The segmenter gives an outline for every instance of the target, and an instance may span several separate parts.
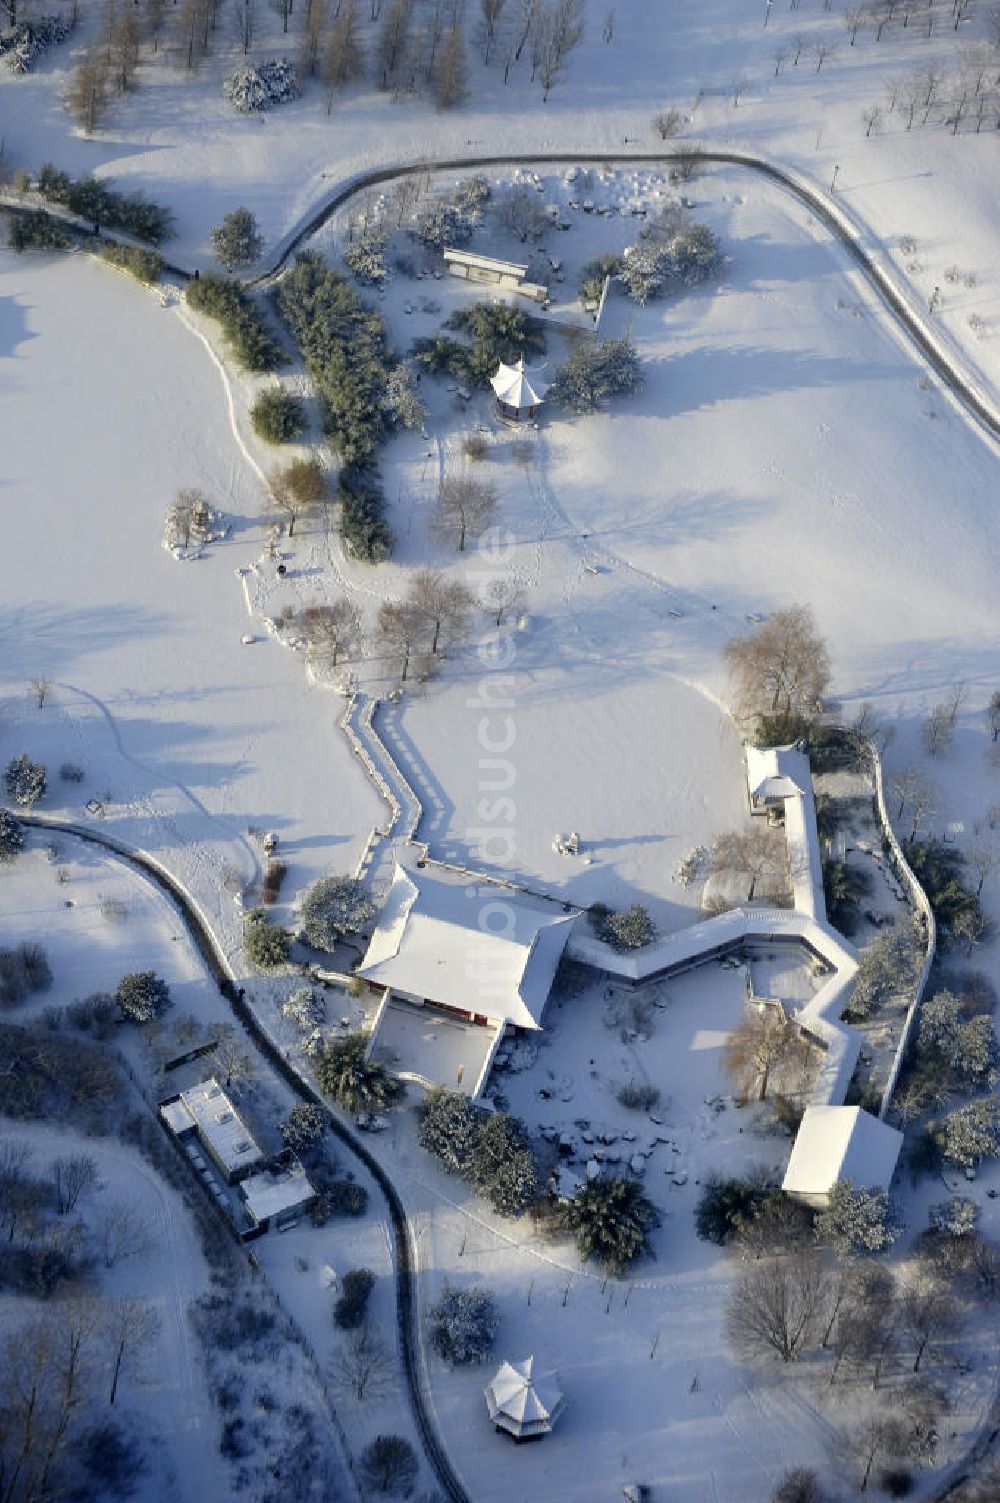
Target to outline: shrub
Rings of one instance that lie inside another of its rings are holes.
[[[163,266],[162,258],[156,253],[142,248],[115,244],[104,240],[101,246],[102,259],[127,272],[143,283],[154,284],[159,281]]]
[[[266,328],[250,299],[239,284],[230,277],[207,274],[187,283],[186,300],[192,308],[219,322],[231,353],[238,365],[249,372],[270,372],[285,363],[285,356]]]
[[[623,912],[603,909],[597,912],[599,937],[612,948],[618,951],[640,948],[652,942],[657,933],[647,909],[642,904],[633,904]]]
[[[304,1030],[316,1028],[324,1021],[326,1014],[325,1002],[308,987],[302,987],[295,990],[283,1005],[282,1014]]]
[[[305,418],[302,403],[295,395],[281,388],[264,390],[258,396],[250,410],[251,423],[257,435],[269,443],[276,444],[292,441],[303,431]]]
[[[696,1210],[696,1230],[699,1238],[720,1245],[726,1245],[749,1222],[755,1218],[769,1194],[759,1179],[728,1178],[712,1173],[705,1181]]]
[[[489,453],[490,446],[488,441],[481,433],[467,435],[463,441],[463,452],[466,458],[474,462],[479,462],[485,459]]]
[[[24,941],[19,945],[17,953],[28,992],[35,993],[47,990],[51,985],[53,977],[46,953],[42,945],[32,941]]]
[[[145,1023],[161,1016],[171,1004],[168,984],[153,971],[125,975],[118,985],[115,996],[119,1009],[125,1018],[134,1022]]]
[[[62,781],[74,784],[78,784],[82,782],[84,777],[84,771],[79,765],[66,761],[61,764],[59,770],[59,776]]]
[[[68,1005],[65,1010],[65,1017],[69,1026],[82,1032],[93,1032],[99,1037],[104,1037],[110,1032],[115,1016],[117,1005],[114,996],[108,993],[97,992],[84,999],[78,999]]]
[[[363,1325],[368,1299],[375,1283],[375,1276],[370,1270],[362,1268],[346,1271],[341,1281],[341,1293],[334,1306],[333,1314],[336,1325],[342,1329],[354,1329]]]
[[[277,901],[287,869],[286,863],[278,860],[268,860],[261,891],[261,900],[263,905],[270,905]]]
[[[649,1111],[658,1104],[660,1097],[660,1088],[650,1083],[640,1082],[633,1080],[622,1086],[616,1091],[616,1096],[619,1103],[628,1109],[635,1110]]]
[[[484,1288],[459,1289],[446,1285],[428,1315],[428,1334],[431,1345],[444,1361],[453,1366],[482,1362],[491,1350],[500,1321],[492,1295]]]
[[[148,1468],[139,1442],[113,1421],[105,1421],[83,1432],[74,1446],[75,1458],[86,1473],[89,1485],[84,1491],[84,1496],[126,1499],[132,1496]]]
[[[505,1216],[517,1216],[536,1198],[538,1187],[538,1173],[534,1155],[526,1140],[523,1125],[520,1120],[504,1112],[496,1112],[481,1121],[477,1130],[472,1168],[472,1176],[494,1210]]]
[[[621,258],[612,252],[589,259],[583,268],[579,286],[580,298],[585,302],[599,302],[603,292],[605,280],[608,276],[614,277],[619,274],[621,267]]]
[[[284,929],[270,921],[262,909],[253,909],[246,917],[244,924],[244,948],[252,964],[263,970],[272,970],[281,967],[288,959],[290,947],[290,937]]]
[[[368,1200],[368,1193],[364,1186],[346,1178],[335,1178],[323,1187],[312,1206],[310,1214],[313,1225],[317,1227],[325,1226],[331,1218],[341,1216],[360,1217],[366,1212]]]
[[[25,842],[24,827],[12,812],[4,808],[0,808],[0,862],[9,862],[24,848]]]
[[[153,245],[158,245],[173,233],[173,220],[170,210],[147,200],[141,192],[125,193],[116,190],[109,179],[100,180],[89,176],[74,180],[50,164],[45,164],[39,173],[38,186],[42,195],[51,201],[59,203],[84,218],[123,230]]]
[[[418,1461],[411,1445],[401,1437],[389,1435],[377,1435],[362,1452],[359,1464],[359,1471],[364,1485],[372,1491],[387,1493],[408,1492],[418,1472]]]
[[[297,1154],[303,1154],[316,1146],[327,1128],[327,1117],[323,1110],[314,1103],[301,1102],[291,1107],[287,1116],[279,1125],[279,1131],[286,1146]]]
[[[59,223],[40,211],[29,211],[23,214],[11,216],[8,239],[11,250],[20,253],[32,250],[67,250],[72,244],[71,237]]]
[[[356,933],[374,920],[377,911],[362,883],[353,877],[340,876],[318,880],[309,890],[301,905],[301,918],[306,939],[315,948],[329,952],[346,936]]]

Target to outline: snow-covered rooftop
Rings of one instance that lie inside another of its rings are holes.
[[[547,1433],[552,1427],[564,1406],[564,1398],[555,1372],[537,1372],[533,1356],[515,1362],[503,1361],[485,1393],[490,1416],[494,1423],[518,1438]]]
[[[542,403],[549,389],[550,383],[543,382],[536,371],[525,368],[523,356],[512,366],[501,362],[496,374],[491,380],[491,385],[499,401],[508,406],[519,409],[534,407]]]
[[[806,1199],[823,1200],[838,1181],[849,1180],[857,1186],[889,1188],[903,1140],[903,1134],[856,1106],[810,1106],[806,1110],[794,1142],[782,1187],[785,1192]]]
[[[230,1175],[259,1163],[263,1156],[252,1135],[217,1080],[211,1078],[179,1093],[181,1100],[193,1118],[200,1135]]]
[[[359,974],[370,981],[410,996],[532,1029],[538,1029],[554,976],[576,915],[564,913],[557,905],[499,888],[486,890],[481,886],[429,875],[427,871],[397,862],[393,882]]]
[[[310,1200],[315,1192],[299,1159],[293,1159],[281,1168],[266,1170],[247,1177],[240,1186],[247,1207],[254,1220],[259,1223],[288,1211],[297,1210]]]

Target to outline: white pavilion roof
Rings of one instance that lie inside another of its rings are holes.
[[[499,887],[486,898],[465,879],[449,881],[423,868],[396,863],[394,878],[359,974],[400,994],[461,1009],[528,1028],[537,1029],[576,913],[567,914],[557,905]]]
[[[515,365],[508,365],[501,362],[497,373],[490,381],[498,400],[509,406],[520,409],[539,405],[544,400],[551,383],[542,382],[535,371],[526,369],[522,356]]]
[[[561,1411],[564,1400],[556,1372],[537,1372],[534,1357],[514,1362],[503,1361],[485,1392],[491,1419],[515,1434],[529,1435],[549,1430]]]

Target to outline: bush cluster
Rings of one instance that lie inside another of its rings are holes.
[[[30,941],[24,941],[15,949],[0,949],[0,1006],[11,1006],[21,1001],[30,994],[46,991],[52,983],[52,973],[45,951],[41,945]]]
[[[251,423],[258,436],[270,443],[276,444],[292,441],[302,432],[304,425],[304,413],[301,401],[292,393],[280,388],[261,391],[250,410]]]
[[[370,1270],[363,1268],[347,1271],[343,1276],[341,1282],[341,1293],[334,1306],[334,1321],[340,1329],[354,1329],[362,1325],[369,1296],[375,1283],[375,1276]]]
[[[471,387],[486,388],[501,362],[510,363],[544,351],[546,342],[541,327],[521,310],[503,303],[481,303],[455,312],[445,321],[444,329],[448,331],[417,339],[411,347],[417,362],[433,374],[448,374]],[[466,336],[467,343],[451,336],[456,333]]]
[[[270,921],[262,909],[256,909],[247,914],[244,925],[244,947],[251,963],[263,970],[277,969],[287,961],[290,947],[289,936],[284,929]]]
[[[488,1116],[477,1110],[464,1095],[439,1088],[431,1089],[419,1109],[419,1140],[423,1148],[438,1158],[447,1169],[473,1181],[498,1213],[511,1216],[520,1214],[535,1198],[538,1192],[538,1166],[520,1120],[504,1112],[496,1112]]]
[[[910,842],[906,849],[907,858],[930,903],[939,927],[948,934],[968,923],[974,927],[985,923],[977,894],[967,887],[962,880],[964,857],[959,849],[933,840]]]
[[[140,281],[153,285],[159,281],[163,265],[162,259],[156,252],[137,247],[119,245],[109,242],[103,242],[101,248],[101,257],[111,264],[128,272]]]
[[[264,324],[249,298],[237,281],[227,276],[207,274],[189,282],[186,295],[189,306],[219,322],[233,357],[243,369],[253,372],[271,372],[286,361],[284,355]]]
[[[115,189],[109,181],[87,176],[75,179],[47,162],[39,172],[38,187],[44,197],[67,208],[81,217],[122,230],[156,246],[173,234],[172,214],[167,208],[148,201],[141,192],[127,193]]]
[[[66,250],[71,244],[71,238],[61,225],[43,212],[31,211],[20,215],[12,216],[8,236],[10,248],[19,253],[31,250]]]

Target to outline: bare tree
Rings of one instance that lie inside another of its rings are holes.
[[[335,668],[341,652],[349,642],[355,627],[355,613],[345,598],[329,604],[316,604],[305,607],[296,618],[296,625],[306,639],[310,656],[317,658]]]
[[[486,604],[490,615],[497,627],[501,626],[506,615],[517,609],[524,597],[523,589],[513,575],[498,576],[491,580],[486,593]]]
[[[42,709],[51,690],[51,681],[43,677],[36,677],[31,680],[31,692],[38,709]]]
[[[174,26],[177,50],[187,71],[194,72],[208,50],[211,25],[212,12],[209,0],[182,0],[175,13]]]
[[[713,872],[721,874],[744,875],[751,879],[747,900],[753,901],[758,883],[763,881],[772,886],[779,883],[787,890],[789,879],[789,869],[787,843],[781,831],[764,823],[755,823],[747,829],[725,833],[717,837],[712,848],[711,867]]]
[[[383,1341],[374,1328],[367,1324],[357,1334],[346,1341],[331,1363],[331,1376],[336,1387],[350,1394],[359,1404],[367,1398],[382,1396],[390,1387],[395,1371],[395,1365]]]
[[[105,1268],[111,1269],[124,1259],[147,1254],[152,1248],[152,1238],[148,1222],[135,1208],[125,1203],[114,1203],[104,1209],[98,1227],[98,1241]]]
[[[944,708],[948,716],[950,725],[954,728],[957,722],[959,712],[967,700],[969,691],[968,684],[960,682],[952,685],[943,703]]]
[[[134,1297],[122,1297],[113,1301],[107,1313],[105,1332],[110,1347],[112,1370],[112,1378],[109,1396],[109,1405],[114,1405],[121,1380],[127,1375],[138,1376],[149,1346],[160,1330],[160,1319],[152,1304]]]
[[[812,1051],[800,1028],[786,1016],[780,1004],[752,1007],[744,1021],[727,1036],[724,1046],[722,1063],[724,1071],[741,1097],[747,1100],[754,1092],[758,1101],[765,1101],[773,1072],[779,1067],[784,1071],[793,1070],[801,1075],[808,1066]]]
[[[560,79],[570,56],[583,39],[585,28],[585,14],[586,0],[554,0],[552,8],[542,11],[536,24],[538,61],[532,63],[539,68],[543,102],[547,100],[552,88]]]
[[[501,197],[498,206],[498,216],[501,224],[523,243],[541,237],[550,226],[550,221],[536,191],[526,183],[519,183],[511,186]]]
[[[56,1482],[73,1439],[72,1421],[88,1396],[86,1358],[95,1323],[82,1302],[67,1302],[58,1308],[50,1307],[20,1328],[8,1331],[0,1355],[0,1477],[4,1503],[36,1503],[66,1493]]]
[[[327,0],[311,0],[304,13],[300,39],[299,63],[300,71],[311,77],[316,76],[320,69],[320,61],[324,51],[324,45],[328,23]]]
[[[299,516],[314,509],[324,500],[326,492],[325,475],[318,459],[314,456],[307,459],[296,459],[280,471],[273,472],[269,479],[269,486],[272,497],[276,504],[290,515],[288,537],[293,537],[296,520]]]
[[[873,104],[862,110],[862,122],[865,126],[865,133],[866,139],[871,137],[873,133],[877,133],[882,121],[882,107],[877,104]]]
[[[146,29],[154,54],[158,53],[160,40],[163,31],[165,7],[165,0],[145,0],[144,15]],[[251,4],[253,0],[244,0],[245,6]]]
[[[681,111],[676,108],[671,108],[654,116],[652,121],[653,127],[663,141],[675,137],[680,134],[683,126],[683,117]]]
[[[838,1454],[846,1457],[855,1471],[860,1492],[866,1492],[872,1470],[877,1462],[906,1455],[909,1437],[909,1431],[905,1421],[891,1411],[872,1411],[853,1429],[840,1432]]]
[[[497,24],[505,4],[505,0],[479,0],[483,19],[483,61],[487,66],[490,62],[495,45]]]
[[[905,817],[911,817],[911,827],[908,843],[912,842],[925,815],[932,811],[935,800],[934,791],[916,764],[911,761],[889,778],[888,790],[896,802],[894,822],[899,825]]]
[[[414,575],[407,601],[410,607],[420,616],[431,633],[430,654],[437,655],[442,634],[445,630],[456,636],[462,631],[475,600],[468,588],[460,582],[447,579],[440,571],[424,569]]]
[[[960,1322],[959,1310],[953,1290],[941,1280],[925,1272],[911,1275],[904,1285],[899,1310],[901,1326],[912,1344],[914,1359],[912,1371],[917,1374],[925,1355],[932,1355],[938,1342],[956,1330]]]
[[[456,546],[459,551],[464,551],[468,532],[479,533],[489,525],[497,504],[497,490],[495,484],[469,475],[445,475],[440,484],[435,515],[431,528],[438,537]]]
[[[384,601],[379,612],[379,629],[383,641],[393,656],[399,659],[401,683],[407,681],[411,661],[426,627],[425,617],[410,604],[398,601]]]
[[[223,1077],[223,1084],[227,1090],[233,1087],[252,1083],[256,1077],[256,1066],[253,1058],[233,1028],[228,1025],[218,1038],[212,1053],[212,1058],[216,1069]]]
[[[844,15],[844,22],[849,34],[850,44],[853,48],[856,43],[857,32],[866,24],[869,13],[863,6],[851,6]]]
[[[357,80],[363,76],[365,63],[360,34],[360,21],[356,0],[345,0],[343,6],[333,19],[323,66],[323,75],[329,91],[327,109],[331,108],[333,91]]]
[[[749,86],[747,78],[743,75],[737,75],[730,82],[729,90],[732,104],[734,108],[738,107],[741,99],[746,92]]]
[[[831,56],[835,54],[836,48],[832,43],[821,38],[814,45],[813,50],[813,54],[816,58],[816,72],[821,71],[824,62]]]
[[[739,713],[750,715],[796,715],[812,719],[820,710],[830,677],[829,655],[825,643],[818,633],[811,610],[806,606],[792,606],[774,614],[746,636],[732,638],[724,644],[722,655],[732,677]]]
[[[93,46],[85,52],[72,76],[66,98],[67,106],[76,121],[89,136],[97,127],[107,107],[108,93],[108,69],[105,49],[100,46]]]
[[[784,1257],[763,1259],[744,1272],[734,1288],[728,1311],[727,1327],[730,1339],[741,1354],[752,1359],[777,1355],[784,1364],[794,1361],[815,1342],[819,1331],[828,1282],[820,1260],[813,1252],[801,1250]]]
[[[57,1213],[62,1216],[73,1211],[82,1195],[102,1187],[96,1162],[91,1155],[74,1155],[55,1158],[51,1167],[52,1181]]]
[[[445,33],[431,71],[431,77],[436,106],[442,110],[452,108],[466,98],[466,59],[463,33],[460,26],[452,25]]]
[[[379,86],[383,91],[397,88],[404,68],[405,60],[411,41],[411,26],[414,0],[392,0],[383,22],[377,45],[377,61]]]
[[[287,34],[289,25],[289,19],[292,12],[294,0],[270,0],[271,8],[281,17],[283,34]]]
[[[135,87],[140,51],[140,39],[139,24],[134,5],[126,5],[115,20],[109,36],[109,60],[116,90],[120,95],[132,91]]]
[[[953,737],[954,727],[949,708],[946,704],[935,705],[922,724],[921,735],[924,746],[929,755],[936,756],[950,747]]]

